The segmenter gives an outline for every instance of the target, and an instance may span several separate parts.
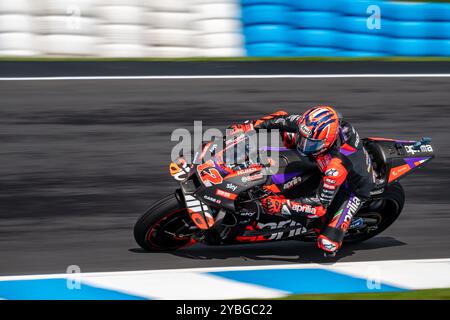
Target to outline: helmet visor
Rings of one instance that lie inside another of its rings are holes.
[[[324,140],[314,139],[304,137],[300,135],[300,136],[299,140],[297,144],[297,148],[301,153],[308,154],[315,153],[319,151],[323,148],[324,144]]]

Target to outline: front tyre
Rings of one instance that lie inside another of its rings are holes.
[[[175,196],[175,193],[164,198],[157,202],[152,206],[139,218],[134,227],[134,237],[139,246],[148,251],[166,251],[175,250],[188,245],[195,243],[189,236],[179,236],[186,229],[190,226],[190,218],[186,209]]]

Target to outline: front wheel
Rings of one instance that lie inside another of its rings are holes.
[[[353,230],[349,229],[344,239],[344,242],[349,243],[355,243],[367,240],[379,234],[388,228],[399,216],[403,208],[405,200],[404,190],[399,183],[394,183],[385,188],[382,199],[370,201],[372,202],[360,210],[354,219],[362,218],[364,222],[364,226]]]
[[[178,200],[175,193],[164,198],[156,203],[151,207],[139,218],[134,227],[134,237],[139,246],[148,251],[165,251],[174,250],[196,243],[188,234],[188,231],[191,226],[191,220],[186,209]]]

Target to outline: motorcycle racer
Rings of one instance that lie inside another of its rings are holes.
[[[374,184],[374,177],[370,157],[361,142],[358,134],[351,124],[343,120],[341,115],[333,108],[329,106],[317,106],[300,115],[290,115],[283,111],[279,111],[255,121],[248,121],[243,124],[235,124],[230,127],[234,132],[264,129],[279,129],[282,136],[285,147],[295,149],[301,154],[310,158],[315,162],[322,173],[323,177],[315,197],[304,197],[293,199],[286,199],[281,196],[273,195],[264,198],[260,201],[268,214],[279,214],[295,218],[300,216],[321,219],[322,227],[318,230],[317,244],[326,254],[333,255],[341,248],[345,233],[349,227],[353,216],[361,208],[363,201],[369,197]]]

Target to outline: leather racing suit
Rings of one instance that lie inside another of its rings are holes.
[[[374,177],[370,158],[362,143],[358,134],[352,125],[342,119],[339,124],[339,135],[333,146],[320,155],[310,155],[324,176],[317,190],[317,196],[313,198],[279,199],[271,199],[269,206],[282,214],[295,216],[300,215],[310,217],[317,217],[323,220],[322,228],[318,231],[318,245],[322,250],[332,253],[337,251],[341,246],[346,232],[350,225],[352,218],[362,206],[364,200],[368,198],[374,186]],[[279,111],[252,123],[254,129],[278,129],[282,135],[284,145],[288,148],[296,148],[296,143],[298,132],[298,125],[301,120],[301,115],[290,115],[283,111]]]

